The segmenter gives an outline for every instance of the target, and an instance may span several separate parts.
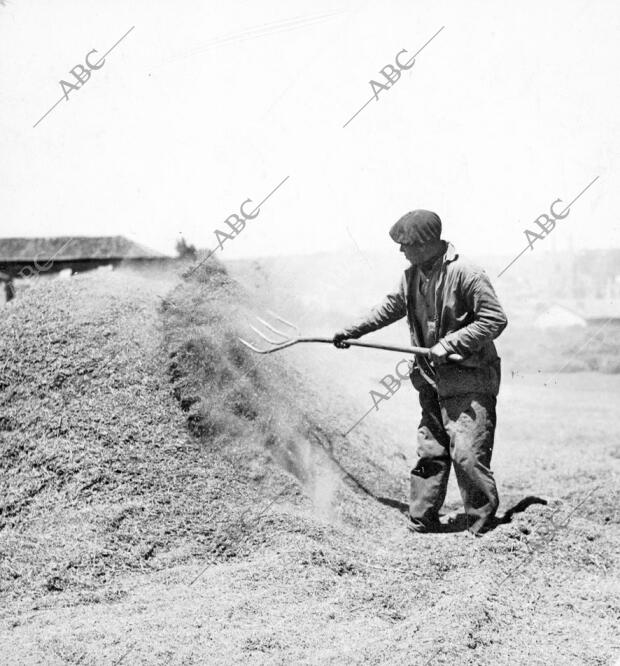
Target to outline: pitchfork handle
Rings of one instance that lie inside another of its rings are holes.
[[[423,347],[405,347],[386,345],[372,343],[353,341],[355,340],[343,340],[347,345],[374,348],[391,351],[395,351],[416,354],[428,357],[430,356],[430,349]],[[456,354],[449,354],[447,357],[449,361],[460,362],[464,360],[463,356]]]

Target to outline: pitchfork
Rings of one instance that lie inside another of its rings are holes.
[[[267,311],[271,317],[290,329],[290,333],[281,330],[260,317],[255,317],[263,326],[281,339],[273,339],[251,324],[250,327],[256,334],[271,346],[261,349],[239,337],[240,342],[254,352],[260,354],[266,354],[273,353],[300,343],[333,343],[333,338],[323,337],[301,337],[299,329],[296,325],[288,321],[271,311]],[[352,340],[345,340],[346,345],[363,347],[421,355],[426,357],[430,357],[430,349],[423,347],[409,347],[377,344]],[[448,360],[456,362],[464,360],[462,356],[455,354],[449,354]]]

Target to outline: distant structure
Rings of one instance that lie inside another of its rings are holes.
[[[540,313],[535,318],[533,323],[536,328],[566,328],[575,326],[579,327],[609,325],[620,326],[620,305],[616,299],[592,299],[586,299],[555,301],[550,305],[541,309]]]
[[[117,267],[120,263],[134,265],[147,265],[156,262],[165,263],[172,258],[120,236],[104,236],[98,237],[9,238],[0,238],[0,279],[7,285],[17,278],[28,278],[37,275],[55,273],[68,269],[73,273],[88,271],[103,266]]]
[[[593,299],[582,299],[575,301],[572,307],[581,312],[587,324],[593,326],[612,324],[616,326],[620,325],[620,300],[616,298],[597,298]]]
[[[534,319],[533,325],[537,328],[545,329],[548,328],[567,328],[575,326],[584,327],[587,325],[586,319],[572,309],[556,303],[545,309]]]
[[[592,298],[603,301],[603,299],[617,299],[620,295],[620,249],[614,248],[600,250],[585,250],[577,254],[574,258],[573,265],[574,279],[573,298]],[[609,307],[602,306],[602,310],[592,314],[604,317]]]

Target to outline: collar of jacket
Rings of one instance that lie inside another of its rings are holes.
[[[446,250],[443,256],[442,265],[442,271],[447,264],[457,259],[459,255],[458,254],[454,246],[448,241],[446,241]],[[411,266],[405,270],[405,293],[407,294],[409,290],[409,284],[412,273],[416,270],[416,266]]]
[[[446,241],[447,246],[446,247],[446,252],[444,253],[443,262],[445,264],[450,262],[458,258],[458,254],[454,246],[448,241]]]

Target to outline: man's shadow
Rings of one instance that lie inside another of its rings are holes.
[[[534,496],[527,496],[508,509],[502,516],[496,516],[490,524],[485,528],[485,532],[491,531],[501,524],[507,524],[511,522],[514,515],[524,511],[530,506],[534,504],[539,504],[546,505],[547,501],[541,498]],[[468,529],[468,516],[464,513],[458,513],[447,523],[443,523],[435,530],[435,533],[451,533],[464,531]],[[374,497],[378,502],[386,506],[397,509],[403,514],[408,516],[409,507],[406,503],[393,499],[385,497]]]
[[[405,515],[409,515],[409,504],[391,498],[378,496],[346,469],[336,457],[331,449],[319,437],[316,431],[309,432],[332,461],[342,472],[344,481],[355,490],[371,498],[384,505],[398,510]],[[497,516],[485,526],[484,533],[494,530],[498,525],[510,523],[514,514],[523,512],[530,506],[534,504],[547,505],[547,500],[534,496],[526,496],[501,516]],[[469,526],[468,516],[464,513],[459,513],[446,523],[442,523],[433,533],[448,533],[461,532],[467,530]]]

